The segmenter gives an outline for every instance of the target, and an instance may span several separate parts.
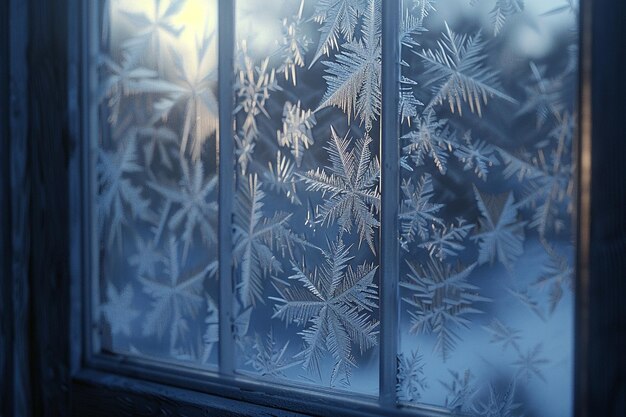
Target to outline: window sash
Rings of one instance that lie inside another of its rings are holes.
[[[89,97],[97,88],[97,77],[90,64],[98,49],[98,29],[102,10],[89,0],[74,0],[82,6],[81,27],[86,40],[81,49],[82,60],[81,97],[80,117],[83,121],[82,136],[89,146],[82,146],[82,164],[75,168],[84,175],[82,191],[86,197],[80,209],[83,220],[82,239],[89,244],[79,249],[81,262],[87,274],[82,283],[82,328],[81,349],[76,349],[73,355],[76,373],[81,369],[79,357],[90,368],[143,380],[163,383],[174,387],[189,388],[206,393],[271,407],[275,406],[303,413],[311,412],[325,414],[340,412],[344,415],[435,416],[451,415],[449,410],[420,404],[399,404],[396,392],[400,308],[399,281],[398,207],[400,198],[399,129],[398,104],[400,69],[400,29],[402,0],[382,0],[382,95],[380,145],[381,173],[381,203],[379,236],[380,248],[380,294],[379,298],[380,324],[379,395],[375,397],[359,394],[339,394],[332,389],[286,381],[279,385],[260,379],[235,374],[233,309],[234,283],[231,228],[233,213],[233,193],[221,190],[233,190],[235,182],[233,123],[233,72],[235,45],[235,0],[218,0],[218,81],[219,133],[217,137],[219,150],[218,177],[219,184],[218,233],[219,326],[218,367],[215,372],[196,369],[190,366],[170,364],[154,360],[100,352],[97,330],[91,325],[99,320],[94,302],[100,299],[97,282],[99,277],[96,222],[92,219],[97,190],[92,140],[97,134],[97,104],[92,104]],[[578,221],[589,222],[584,212],[579,214]],[[84,379],[105,377],[97,372]],[[579,171],[590,169],[580,164]]]
[[[393,411],[398,409],[396,398],[399,302],[398,267],[399,257],[398,230],[399,174],[399,123],[397,98],[400,73],[400,26],[402,0],[382,1],[382,93],[380,153],[381,157],[381,225],[379,234],[381,283],[379,304],[381,325],[378,398],[362,394],[350,394],[348,399],[342,398],[330,388],[308,386],[294,382],[295,387],[272,387],[271,392],[288,397],[295,392],[307,399],[301,406],[294,404],[294,408],[306,412],[310,403],[329,400],[344,411],[349,408]],[[176,385],[177,377],[187,375],[203,378],[205,387],[209,381],[237,389],[268,391],[269,382],[235,374],[233,319],[234,282],[231,226],[233,214],[233,193],[220,191],[234,189],[235,170],[234,163],[234,139],[232,129],[221,127],[217,136],[219,151],[218,174],[219,187],[218,202],[218,243],[219,320],[218,367],[216,372],[201,371],[182,365],[170,365],[153,360],[100,353],[100,346],[97,330],[90,324],[98,321],[98,315],[94,303],[100,299],[97,282],[99,276],[97,245],[97,232],[93,218],[86,219],[88,248],[86,255],[90,273],[84,297],[86,301],[85,334],[89,336],[83,341],[87,362],[99,368],[122,373],[129,371],[132,376],[163,381]],[[233,76],[235,44],[235,0],[218,0],[218,98],[220,126],[232,126],[233,118],[232,110],[234,101]],[[91,103],[88,92],[97,91],[97,75],[87,59],[84,67],[87,93],[83,97],[86,119],[84,136],[90,144],[97,135],[97,103]],[[83,3],[87,34],[86,57],[94,57],[98,50],[98,29],[100,25],[102,9],[85,0],[77,0]],[[84,191],[89,202],[95,201],[97,189],[95,181],[93,145],[84,147],[86,185]],[[112,356],[122,358],[124,365],[111,365]],[[93,216],[92,202],[84,214]]]

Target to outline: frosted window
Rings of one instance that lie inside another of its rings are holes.
[[[428,406],[476,416],[563,416],[572,415],[573,347],[573,256],[574,133],[576,129],[577,3],[564,0],[400,0],[401,27],[383,34],[382,0],[240,0],[235,3],[234,39],[217,39],[217,0],[100,1],[98,45],[92,71],[99,87],[92,92],[94,131],[91,146],[94,202],[93,293],[96,350],[168,361],[210,371],[207,378],[221,378],[218,362],[219,288],[233,286],[232,308],[234,349],[219,360],[234,360],[235,381],[269,382],[270,386],[300,386],[340,395],[350,392],[375,405],[379,400],[379,368],[397,358],[380,358],[380,346],[394,341],[380,339],[381,311],[399,311],[397,402],[399,407]],[[223,190],[234,203],[226,231],[232,230],[232,282],[217,263],[219,143],[234,140],[234,166],[232,190]],[[399,137],[381,138],[381,119],[390,116],[382,99],[382,47],[384,36],[401,37],[401,80],[394,92],[399,102]],[[397,220],[381,211],[381,199],[390,191],[380,187],[382,141],[398,142],[401,158],[384,164],[399,169],[398,240],[381,229],[381,218]],[[217,101],[218,45],[234,45],[233,83],[220,86],[233,94],[233,109]],[[386,244],[400,251],[399,276],[380,276],[380,249]],[[399,283],[399,305],[380,305],[379,286]],[[232,125],[218,127],[219,113],[232,116]]]
[[[217,3],[205,0],[128,2],[111,0],[103,3],[100,48],[98,56],[98,137],[94,154],[97,176],[98,258],[100,305],[95,314],[101,323],[101,349],[205,365],[216,363],[217,346],[216,277],[217,184],[216,167],[216,136],[218,113],[216,97],[217,51],[216,26]]]
[[[378,262],[377,257],[380,197],[379,188],[379,150],[381,25],[380,3],[372,1],[351,2],[299,1],[237,1],[236,102],[236,121],[235,126],[238,190],[235,197],[234,225],[237,298],[235,312],[239,315],[238,356],[240,371],[374,394],[378,393]]]
[[[478,0],[405,1],[402,46],[402,100],[400,243],[401,247],[401,339],[398,388],[400,402],[425,403],[479,416],[512,415],[571,416],[573,328],[573,145],[577,59],[576,5],[566,1]]]

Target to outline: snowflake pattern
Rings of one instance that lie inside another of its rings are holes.
[[[373,252],[375,252],[374,237],[374,231],[380,224],[376,217],[380,207],[380,197],[377,185],[380,172],[380,166],[377,159],[372,157],[369,146],[372,140],[369,136],[357,141],[352,149],[349,149],[350,143],[347,136],[342,138],[331,127],[331,135],[332,139],[327,149],[332,166],[326,170],[318,169],[309,171],[302,177],[308,191],[320,191],[327,199],[320,207],[317,214],[318,223],[329,225],[337,221],[343,230],[350,233],[352,225],[356,224],[360,238],[360,242],[366,242]]]
[[[274,316],[286,322],[307,327],[300,333],[307,347],[297,356],[303,359],[303,368],[313,370],[321,376],[321,362],[324,349],[331,353],[334,360],[331,382],[332,386],[336,378],[343,378],[343,382],[349,383],[350,368],[355,366],[352,348],[353,343],[363,352],[377,345],[377,321],[371,318],[370,314],[377,307],[377,292],[374,280],[377,267],[371,264],[360,265],[355,268],[349,265],[350,259],[349,250],[340,239],[337,243],[330,243],[329,248],[324,255],[325,261],[323,266],[311,273],[294,263],[293,268],[294,274],[288,279],[299,281],[302,287],[280,287]]]
[[[396,392],[399,403],[433,404],[464,415],[523,416],[545,408],[545,397],[566,398],[563,381],[571,381],[571,308],[573,300],[572,227],[575,163],[577,41],[574,28],[579,10],[577,1],[549,0],[539,9],[522,0],[467,0],[455,8],[441,0],[403,0],[399,26],[398,138],[381,137],[382,118],[383,0],[286,0],[280,3],[242,0],[235,5],[232,126],[219,126],[218,70],[217,2],[200,0],[154,0],[143,2],[105,1],[99,50],[92,65],[99,84],[95,94],[98,139],[93,142],[94,183],[99,283],[96,315],[103,348],[120,355],[137,355],[216,371],[220,332],[218,230],[232,231],[232,266],[234,295],[232,310],[235,368],[242,377],[325,387],[367,395],[377,395],[380,352],[379,286],[393,279],[400,285]],[[387,232],[381,228],[381,170],[383,141],[396,141],[400,152],[397,215],[400,259],[397,277],[379,276],[380,252]],[[217,190],[222,145],[230,136],[234,140],[235,166],[233,190]],[[218,195],[232,198],[232,223],[218,225]],[[520,41],[520,35],[542,29],[543,47]],[[569,415],[565,403],[551,405],[558,415]]]

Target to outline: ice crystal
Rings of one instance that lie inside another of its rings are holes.
[[[378,189],[378,183],[380,172],[380,166],[378,160],[372,156],[369,148],[372,140],[369,136],[358,140],[349,150],[350,142],[347,137],[341,137],[331,127],[331,140],[326,148],[332,166],[325,169],[318,169],[309,171],[302,177],[309,191],[321,191],[325,199],[323,204],[317,208],[317,221],[321,224],[333,224],[336,220],[345,231],[350,232],[353,224],[357,227],[361,243],[366,242],[375,253],[374,232],[380,225],[376,215],[380,208],[380,197]]]
[[[101,305],[100,309],[111,328],[111,333],[116,334],[121,334],[127,336],[131,336],[131,323],[140,315],[139,311],[132,308],[134,292],[131,284],[127,284],[122,291],[118,291],[113,284],[109,283],[106,290],[107,298],[107,302]]]
[[[377,344],[378,322],[371,317],[371,312],[377,308],[377,287],[374,281],[377,267],[371,264],[365,263],[354,268],[349,264],[353,258],[349,256],[349,248],[340,240],[329,244],[329,249],[324,252],[325,261],[323,265],[310,272],[292,261],[293,273],[288,279],[300,282],[300,286],[287,286],[279,287],[280,297],[276,298],[274,317],[279,318],[287,323],[292,323],[305,328],[300,334],[305,342],[305,348],[297,357],[303,359],[303,367],[321,375],[321,365],[325,350],[332,356],[334,363],[331,378],[331,385],[337,378],[341,378],[346,382],[349,378],[351,368],[355,366],[352,346],[356,345],[362,353]]]
[[[295,87],[297,83],[296,73],[297,74],[296,68],[301,68],[305,66],[305,56],[309,47],[312,42],[302,28],[303,23],[303,18],[304,0],[301,0],[300,6],[296,15],[289,18],[283,18],[282,25],[283,36],[279,51],[283,61],[281,66],[278,71],[284,73],[286,80],[291,80]]]
[[[433,191],[432,179],[430,175],[426,174],[419,179],[416,185],[413,185],[410,180],[403,180],[402,189],[404,196],[401,205],[399,217],[401,222],[402,243],[405,248],[407,244],[415,241],[417,236],[422,240],[426,240],[429,235],[431,226],[435,224],[441,224],[442,220],[438,216],[438,212],[443,206],[442,204],[432,203]]]
[[[415,118],[413,130],[401,137],[404,140],[409,140],[408,144],[403,146],[402,150],[404,155],[408,155],[416,166],[423,166],[427,158],[433,161],[438,170],[444,175],[447,170],[447,160],[453,138],[445,119],[437,119],[434,111],[430,110],[421,115],[419,118]]]
[[[490,97],[497,97],[514,103],[513,99],[501,91],[496,72],[487,68],[483,63],[485,56],[483,51],[484,43],[480,34],[471,36],[455,34],[446,23],[446,30],[436,49],[423,50],[419,55],[424,61],[426,68],[424,75],[424,87],[432,86],[433,95],[429,106],[440,105],[447,102],[451,112],[457,112],[462,115],[463,102],[469,106],[470,110],[482,116],[482,106],[487,104]]]
[[[518,352],[518,358],[514,363],[518,370],[517,373],[518,377],[523,378],[528,381],[534,376],[545,382],[547,382],[540,368],[550,362],[545,358],[541,357],[542,349],[542,344],[537,344],[534,348],[530,349],[525,353]]]
[[[171,232],[175,232],[182,229],[181,239],[184,243],[183,259],[187,259],[187,254],[193,242],[195,233],[199,232],[203,242],[208,245],[217,241],[217,233],[215,227],[215,222],[217,218],[217,204],[216,200],[217,176],[207,179],[202,161],[197,162],[191,166],[183,160],[181,165],[183,176],[177,185],[168,187],[156,182],[150,182],[149,186],[162,195],[165,201],[161,209],[159,225],[156,234],[158,238],[166,223]]]
[[[155,103],[156,118],[167,118],[174,108],[180,107],[183,111],[183,125],[180,148],[181,155],[187,151],[189,142],[192,142],[189,147],[192,158],[197,161],[200,156],[205,142],[209,136],[216,132],[218,123],[218,107],[217,100],[213,92],[217,79],[216,71],[207,69],[207,61],[210,39],[205,39],[195,49],[196,53],[195,58],[186,57],[174,52],[174,60],[177,76],[174,90],[164,98]]]
[[[282,130],[277,132],[277,141],[280,146],[289,147],[298,167],[300,167],[305,150],[314,144],[312,129],[316,123],[315,115],[309,110],[302,110],[300,101],[295,105],[286,101],[283,111],[283,123]]]
[[[312,65],[324,54],[328,55],[333,49],[337,49],[341,39],[352,40],[358,21],[359,14],[361,13],[367,2],[372,0],[317,0],[314,16],[314,20],[321,24],[320,31],[320,40],[314,57],[311,64]]]
[[[261,190],[257,175],[252,175],[240,181],[239,191],[236,195],[234,215],[234,255],[236,262],[239,280],[237,287],[240,299],[244,307],[263,301],[264,278],[268,272],[282,272],[281,262],[274,256],[274,249],[278,249],[283,253],[290,252],[293,244],[301,241],[287,228],[291,214],[276,213],[271,217],[266,217],[263,212],[265,193]]]
[[[380,115],[381,101],[381,22],[380,14],[377,10],[378,1],[370,0],[367,11],[364,17],[362,39],[355,39],[342,45],[340,52],[333,61],[325,61],[326,71],[325,79],[328,87],[318,108],[329,106],[336,106],[342,109],[349,117],[354,116],[364,122],[367,129],[371,129],[373,121]]]
[[[416,402],[420,400],[422,392],[427,386],[424,371],[423,357],[417,351],[413,351],[408,355],[398,354],[398,368],[396,392],[400,401]]]
[[[143,336],[150,336],[155,335],[160,339],[167,333],[171,353],[179,343],[188,335],[188,327],[197,317],[204,300],[204,282],[214,265],[210,264],[195,272],[185,273],[181,270],[181,264],[179,250],[174,238],[170,237],[169,242],[168,253],[162,261],[165,266],[157,278],[138,277],[144,292],[152,297],[151,310],[146,314],[143,324]]]
[[[143,170],[137,161],[137,144],[133,133],[131,133],[130,138],[118,147],[117,152],[99,151],[97,168],[99,193],[98,199],[100,227],[101,233],[108,236],[107,242],[110,248],[116,240],[121,249],[122,235],[122,226],[128,223],[130,219],[140,218],[146,220],[152,219],[153,215],[150,209],[150,203],[144,194],[144,189],[140,186],[133,183],[130,176]]]
[[[407,281],[401,282],[401,286],[410,293],[402,299],[411,307],[409,311],[411,319],[410,333],[434,334],[436,338],[435,348],[440,354],[444,361],[448,359],[460,338],[458,330],[469,327],[471,322],[468,316],[482,313],[474,304],[490,301],[479,294],[478,287],[469,283],[467,279],[476,264],[465,267],[454,267],[435,261],[428,261],[424,266],[409,264],[411,271]]]
[[[494,197],[482,194],[474,187],[475,196],[481,215],[479,220],[480,226],[479,232],[471,238],[479,243],[479,252],[478,263],[492,262],[497,258],[507,269],[512,270],[515,262],[523,252],[523,246],[524,238],[523,229],[525,222],[519,221],[517,211],[512,193],[506,194]]]

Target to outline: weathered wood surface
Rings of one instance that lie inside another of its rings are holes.
[[[591,213],[590,301],[591,305],[589,343],[589,405],[590,415],[617,416],[626,416],[626,120],[626,53],[623,46],[626,35],[626,2],[593,1],[593,102]]]
[[[69,262],[69,223],[68,166],[69,154],[68,107],[68,19],[68,2],[64,0],[31,0],[29,14],[28,84],[29,88],[29,172],[31,177],[30,244],[30,284],[32,296],[31,313],[33,319],[30,325],[32,339],[30,367],[33,416],[67,415],[69,411],[69,291],[70,285]]]
[[[12,338],[13,330],[11,266],[10,220],[11,214],[10,210],[9,143],[10,135],[8,112],[9,106],[9,51],[8,2],[0,2],[0,417],[7,417],[11,415],[13,406],[12,393],[8,381],[12,380]]]
[[[87,415],[95,417],[109,417],[113,415],[121,417],[142,416],[172,416],[205,417],[209,416],[230,417],[256,416],[261,417],[295,417],[303,415],[266,407],[251,405],[246,405],[236,401],[213,397],[199,393],[112,375],[100,374],[96,372],[87,372],[86,378],[73,382],[73,394],[72,415],[79,417]]]
[[[0,4],[0,89],[1,177],[0,218],[2,229],[0,248],[2,255],[0,359],[0,412],[3,417],[17,416],[67,415],[69,408],[67,361],[68,353],[68,301],[69,277],[67,263],[69,245],[67,227],[68,222],[67,119],[66,6],[63,1],[9,0]]]
[[[596,416],[617,417],[626,416],[626,160],[626,57],[624,46],[626,38],[626,3],[606,0],[583,1],[582,17],[584,29],[591,29],[582,35],[591,34],[590,42],[583,45],[583,51],[590,56],[591,71],[582,86],[583,95],[589,87],[590,107],[581,106],[583,135],[590,134],[591,160],[590,219],[587,276],[583,272],[578,315],[578,339],[576,409],[579,416],[592,417]]]
[[[7,290],[11,297],[12,321],[10,340],[11,376],[6,380],[11,411],[17,417],[31,415],[31,409],[29,359],[31,346],[29,329],[31,317],[29,307],[30,290],[29,279],[29,246],[31,235],[29,224],[30,190],[30,175],[28,167],[28,69],[26,52],[28,43],[28,3],[17,0],[9,0],[8,4],[9,58],[8,98],[9,102],[8,115],[9,134],[7,154],[9,158],[8,165],[10,194],[9,205],[9,216],[10,228],[5,235],[10,246],[9,273],[10,286]]]

